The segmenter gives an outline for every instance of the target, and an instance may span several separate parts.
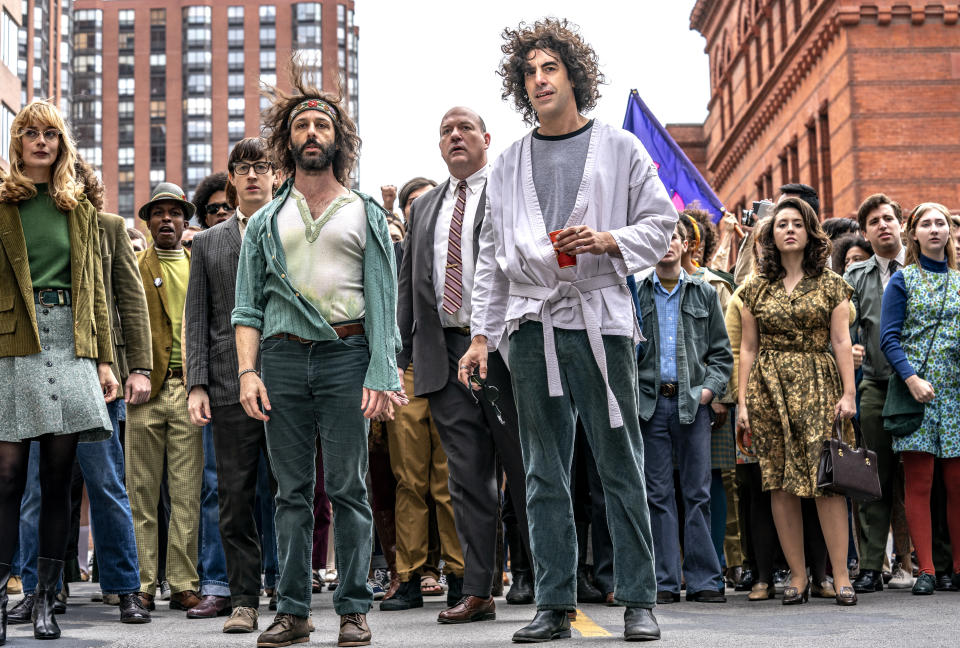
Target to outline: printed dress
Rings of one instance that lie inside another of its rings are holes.
[[[935,394],[934,399],[925,406],[924,417],[920,427],[910,435],[893,438],[893,450],[897,452],[912,451],[929,453],[939,458],[954,458],[960,456],[960,409],[956,406],[960,399],[960,375],[957,370],[960,364],[960,272],[952,269],[945,273],[927,272],[915,264],[902,269],[903,277],[908,297],[901,337],[901,346],[912,367],[919,372],[931,340],[942,300],[946,296],[941,322],[932,346],[923,378],[930,382]],[[944,294],[944,281],[950,281]]]
[[[780,489],[801,497],[817,497],[829,495],[816,488],[817,473],[823,441],[831,436],[836,405],[842,394],[842,385],[836,363],[830,348],[830,324],[833,310],[852,294],[852,288],[836,273],[826,269],[818,276],[803,278],[788,296],[781,280],[771,282],[760,276],[752,278],[742,289],[743,304],[755,317],[759,330],[759,348],[749,376],[746,398],[753,442],[760,464],[764,491]],[[852,427],[847,423],[844,435],[846,442],[853,442]]]

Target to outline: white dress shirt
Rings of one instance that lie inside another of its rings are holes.
[[[893,273],[890,270],[890,263],[891,259],[884,258],[877,255],[876,259],[880,272],[881,279],[884,290],[885,290]],[[901,269],[904,267],[905,259],[905,247],[901,245],[901,249],[895,259],[897,263],[897,269]]]
[[[480,198],[486,183],[489,167],[486,165],[466,179],[466,202],[461,232],[462,288],[462,305],[454,314],[447,314],[442,307],[448,250],[449,232],[456,200],[457,189],[460,179],[450,176],[441,204],[434,233],[434,251],[433,280],[441,324],[445,327],[469,327],[471,318],[471,297],[473,290],[475,264],[474,259],[474,225],[476,221],[476,213]]]

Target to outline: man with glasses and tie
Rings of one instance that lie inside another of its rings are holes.
[[[462,623],[496,618],[491,586],[501,572],[496,557],[499,492],[497,456],[504,466],[523,541],[512,563],[520,565],[528,554],[525,483],[515,408],[508,369],[498,351],[491,354],[485,388],[477,401],[457,379],[459,359],[470,345],[471,297],[479,234],[486,204],[487,154],[490,137],[480,116],[468,108],[454,107],[443,116],[440,126],[440,151],[450,173],[450,179],[425,194],[412,205],[406,246],[401,266],[398,301],[398,322],[404,346],[396,361],[401,372],[414,365],[414,395],[426,397],[448,459],[450,495],[464,558],[464,577],[449,576],[448,609],[439,614],[439,623]],[[527,589],[523,602],[532,602],[532,590]],[[418,590],[419,577],[410,584]]]
[[[229,202],[227,197],[228,175],[222,172],[218,172],[206,176],[197,187],[194,193],[193,203],[196,208],[197,221],[201,228],[206,229],[225,221],[234,214],[235,206]]]
[[[205,587],[203,602],[188,613],[190,618],[211,618],[233,612],[222,630],[227,633],[253,632],[257,628],[262,553],[254,515],[260,458],[267,455],[263,423],[246,415],[239,400],[238,364],[231,316],[235,303],[235,285],[241,245],[249,217],[272,199],[276,175],[263,138],[245,138],[233,146],[228,163],[228,185],[237,206],[228,219],[196,235],[192,248],[191,271],[185,310],[186,330],[186,374],[190,419],[195,425],[204,427],[205,460],[201,542],[201,566],[222,574],[230,586],[217,582],[215,594]],[[222,211],[217,190],[205,207],[213,216]]]

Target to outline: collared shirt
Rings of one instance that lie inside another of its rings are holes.
[[[250,216],[244,215],[237,206],[236,214],[241,240],[243,239]]]
[[[880,274],[881,281],[884,289],[886,288],[892,275],[898,270],[903,268],[905,263],[905,247],[901,245],[901,249],[895,259],[897,266],[892,272],[890,266],[891,259],[884,258],[877,255],[876,258]]]
[[[449,233],[460,179],[450,176],[439,210],[434,239],[434,266],[433,279],[441,325],[445,327],[469,327],[471,316],[471,299],[475,266],[473,233],[480,196],[486,183],[489,167],[485,166],[466,179],[466,202],[461,232],[462,288],[462,306],[453,314],[447,314],[442,308],[448,250]]]
[[[687,275],[682,268],[676,284],[670,292],[664,287],[655,271],[652,276],[654,300],[658,320],[659,340],[660,372],[661,383],[677,383],[676,350],[680,303],[680,288]]]

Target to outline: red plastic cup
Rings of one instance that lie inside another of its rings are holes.
[[[561,253],[555,249],[555,253],[557,258],[558,264],[560,268],[567,268],[577,265],[577,261],[576,256],[565,253]],[[550,242],[556,243],[557,236],[564,230],[557,230],[549,233]]]

